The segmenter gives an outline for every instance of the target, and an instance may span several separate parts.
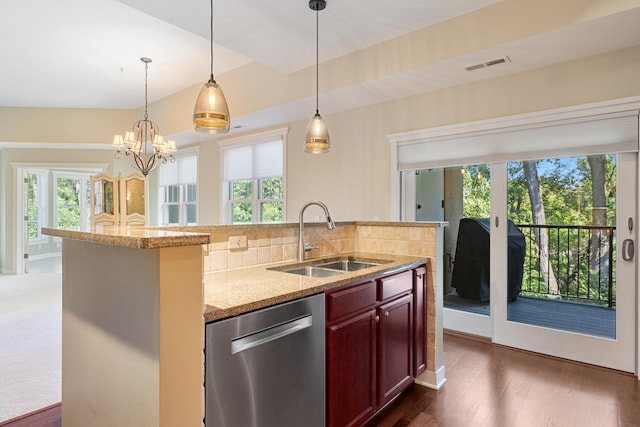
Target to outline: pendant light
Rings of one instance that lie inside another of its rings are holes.
[[[221,88],[215,81],[213,71],[213,49],[214,44],[213,37],[213,0],[210,0],[210,77],[207,83],[204,84],[199,94],[194,108],[193,119],[194,126],[196,131],[201,132],[215,134],[223,134],[229,132],[230,124],[230,118],[228,106],[224,95]]]
[[[318,102],[319,85],[318,68],[318,41],[319,37],[318,22],[318,12],[326,7],[326,0],[309,0],[309,9],[316,11],[316,112],[309,123],[306,131],[305,142],[305,152],[315,154],[320,154],[329,152],[330,146],[330,139],[328,131],[323,119],[319,113]]]

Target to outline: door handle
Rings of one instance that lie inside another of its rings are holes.
[[[622,257],[624,261],[632,261],[634,257],[635,248],[634,247],[634,241],[631,239],[626,239],[623,241],[622,250]]]

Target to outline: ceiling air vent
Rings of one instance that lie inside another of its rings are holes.
[[[505,55],[505,57],[492,60],[485,62],[472,65],[465,67],[466,72],[467,71],[473,71],[479,69],[488,67],[508,62],[511,62],[509,57]]]

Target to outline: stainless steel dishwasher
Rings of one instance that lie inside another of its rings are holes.
[[[325,350],[324,327],[324,294],[319,294],[206,325],[205,366],[205,426],[210,427],[259,427],[312,426],[325,427]]]

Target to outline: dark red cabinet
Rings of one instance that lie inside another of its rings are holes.
[[[371,417],[375,412],[377,407],[375,394],[377,332],[376,311],[371,309],[337,323],[327,328],[327,373],[329,389],[328,396],[328,426],[351,426],[360,425]]]
[[[407,294],[382,305],[377,308],[378,315],[380,320],[378,326],[379,334],[378,355],[379,353],[378,370],[379,385],[378,390],[378,405],[382,406],[396,396],[413,382],[413,354],[412,350],[413,344],[413,294]]]
[[[414,307],[416,280],[416,270],[409,270],[374,280],[329,291],[326,295],[327,387],[327,425],[331,427],[359,426],[369,420],[382,408],[413,382],[416,370],[415,347],[424,348],[424,327],[418,336],[414,326],[425,314],[418,313],[418,307]],[[419,309],[424,311],[424,303],[419,303]],[[419,296],[424,299],[424,292]]]

